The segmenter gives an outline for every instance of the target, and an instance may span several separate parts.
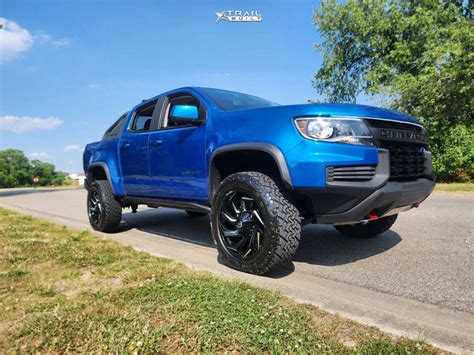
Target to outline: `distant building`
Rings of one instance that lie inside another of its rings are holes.
[[[83,186],[85,183],[85,179],[86,177],[84,173],[79,173],[81,174],[72,173],[74,174],[70,174],[69,177],[75,185]]]

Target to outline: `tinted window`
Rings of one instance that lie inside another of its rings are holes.
[[[111,139],[119,137],[122,131],[127,117],[129,113],[130,112],[126,112],[113,124],[108,128],[104,135],[102,139],[105,140]]]
[[[146,131],[150,130],[152,122],[153,114],[155,108],[156,102],[154,102],[154,103],[143,108],[138,111],[135,116],[131,129],[134,131]]]
[[[228,111],[248,109],[276,106],[280,105],[279,104],[259,97],[236,92],[224,90],[207,88],[201,88],[202,91],[209,96],[214,103],[221,109],[224,111]]]

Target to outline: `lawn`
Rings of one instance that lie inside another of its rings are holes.
[[[109,352],[168,352],[211,351],[281,352],[286,351],[388,353],[438,353],[436,349],[423,342],[389,336],[375,328],[362,325],[307,305],[299,304],[273,291],[255,287],[243,282],[219,278],[209,273],[192,270],[180,263],[139,252],[115,242],[0,208],[0,293],[1,297],[0,340],[3,352],[88,352],[92,351]]]
[[[474,192],[474,183],[437,183],[435,187],[435,191],[455,191],[453,192],[459,191],[470,192]]]

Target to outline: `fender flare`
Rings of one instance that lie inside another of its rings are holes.
[[[88,184],[92,183],[91,182],[90,176],[91,172],[91,168],[99,167],[103,169],[106,175],[107,180],[108,180],[112,190],[115,195],[115,190],[112,182],[110,172],[108,167],[106,163],[104,162],[95,162],[91,164],[90,164],[87,171],[87,180],[89,181]]]
[[[223,153],[231,151],[246,150],[255,150],[264,152],[269,154],[274,160],[278,168],[281,177],[286,187],[292,189],[292,182],[290,173],[284,156],[280,149],[274,145],[269,143],[259,142],[247,142],[243,143],[230,144],[221,146],[214,150],[211,156],[208,169],[208,189],[210,198],[212,194],[211,183],[211,171],[213,164],[213,160],[219,155]]]

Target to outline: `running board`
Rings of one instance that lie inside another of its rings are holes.
[[[187,210],[191,211],[208,213],[211,211],[210,207],[197,203],[193,202],[189,202],[177,200],[172,200],[153,198],[149,198],[130,196],[126,196],[121,199],[122,204],[128,205],[132,205],[134,204],[138,205],[142,204],[154,208],[163,207],[179,209]]]

